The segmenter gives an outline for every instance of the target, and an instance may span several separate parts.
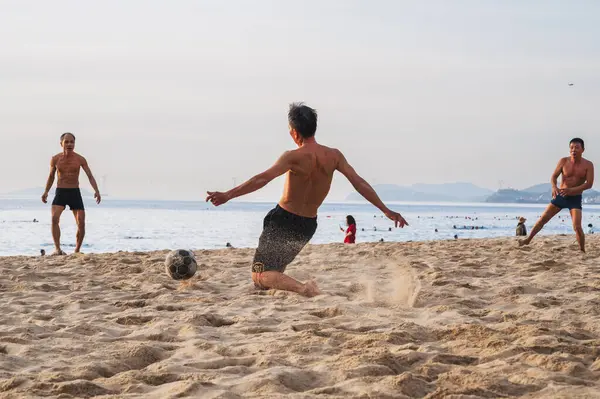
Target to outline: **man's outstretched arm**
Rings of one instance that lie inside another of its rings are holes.
[[[208,191],[206,201],[211,201],[216,206],[221,205],[232,199],[251,193],[258,190],[266,185],[274,179],[285,173],[291,169],[293,160],[293,153],[289,151],[282,154],[275,164],[265,171],[254,176],[240,185],[226,192],[212,192]]]
[[[404,218],[398,213],[390,210],[381,200],[370,184],[360,176],[348,162],[342,153],[338,151],[339,160],[337,170],[346,177],[356,190],[360,194],[372,204],[382,211],[386,216],[395,222],[395,226],[403,227],[408,224]]]

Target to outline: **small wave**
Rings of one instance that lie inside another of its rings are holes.
[[[61,247],[73,248],[76,247],[76,244],[68,243],[60,243]],[[41,246],[43,247],[47,247],[54,246],[54,243],[42,243]],[[83,245],[82,243],[82,248],[90,248],[94,245],[84,243]]]
[[[124,239],[138,240],[143,239],[149,239],[149,238],[141,236],[125,236]]]

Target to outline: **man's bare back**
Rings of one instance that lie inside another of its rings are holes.
[[[282,197],[279,202],[280,206],[290,212],[305,217],[316,217],[318,209],[328,194],[334,173],[339,163],[339,151],[316,143],[311,143],[290,152],[291,168],[287,173]]]

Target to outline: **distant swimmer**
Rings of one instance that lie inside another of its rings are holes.
[[[60,246],[60,237],[61,233],[59,224],[61,215],[68,205],[73,212],[77,226],[75,254],[79,252],[85,235],[85,210],[79,186],[79,177],[80,169],[84,170],[95,192],[94,197],[99,205],[101,197],[95,180],[85,158],[74,151],[75,143],[75,136],[71,133],[65,133],[60,136],[60,144],[64,151],[52,157],[50,163],[50,173],[48,177],[45,190],[41,198],[44,203],[47,203],[47,199],[49,192],[53,185],[56,173],[58,177],[55,197],[52,203],[52,234],[55,247],[55,252],[51,255],[65,255]]]
[[[529,236],[525,239],[519,240],[519,245],[528,245],[536,235],[543,227],[547,223],[564,208],[569,209],[571,216],[573,226],[581,252],[585,252],[585,238],[583,229],[581,224],[582,218],[582,192],[592,188],[594,180],[594,166],[592,162],[582,157],[584,150],[584,141],[579,138],[575,138],[570,141],[570,157],[565,157],[560,159],[551,177],[552,191],[552,200],[540,218],[533,227]],[[557,185],[557,179],[562,174],[560,189]]]
[[[277,206],[268,213],[264,219],[262,231],[252,264],[252,279],[258,289],[276,289],[290,291],[311,297],[320,294],[316,282],[312,281],[302,283],[284,274],[286,268],[315,234],[317,227],[317,212],[329,192],[335,170],[342,173],[362,196],[374,205],[398,227],[409,225],[400,214],[391,210],[383,203],[374,190],[353,168],[339,150],[318,144],[314,137],[317,127],[317,114],[315,110],[301,103],[295,103],[290,106],[288,116],[289,132],[298,148],[294,150],[284,152],[272,167],[227,192],[207,192],[207,200],[217,207],[234,198],[242,196],[258,190],[279,176],[286,174],[286,179],[283,194]]]

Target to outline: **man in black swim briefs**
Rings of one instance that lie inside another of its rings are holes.
[[[560,159],[551,177],[552,191],[552,195],[553,199],[532,229],[529,236],[525,239],[519,240],[519,245],[528,245],[539,231],[557,214],[563,209],[568,209],[571,215],[573,226],[581,252],[585,252],[585,238],[583,229],[581,224],[582,218],[582,192],[592,188],[594,180],[594,166],[592,162],[582,157],[584,150],[584,141],[579,138],[575,138],[570,141],[570,157],[565,157]],[[562,174],[560,189],[557,186],[557,179]]]
[[[317,127],[317,114],[315,110],[301,103],[291,104],[288,115],[289,132],[298,149],[284,152],[272,167],[227,192],[207,192],[207,200],[217,207],[234,198],[242,196],[260,189],[277,177],[286,174],[286,179],[283,195],[277,206],[268,213],[264,219],[262,232],[254,257],[252,268],[252,278],[257,288],[287,290],[306,296],[314,296],[320,293],[315,281],[302,283],[284,274],[286,268],[313,236],[317,227],[317,211],[329,192],[334,172],[338,171],[346,177],[360,194],[379,209],[398,226],[403,227],[408,224],[400,214],[387,208],[370,185],[356,173],[339,150],[318,144],[314,137]]]
[[[52,232],[55,249],[53,255],[65,255],[60,246],[60,217],[67,205],[73,212],[77,226],[75,254],[79,252],[85,235],[85,210],[79,186],[79,175],[80,169],[84,170],[95,192],[94,197],[99,205],[101,197],[94,177],[85,158],[74,151],[75,143],[75,136],[71,133],[63,133],[60,138],[60,144],[64,151],[52,157],[50,163],[50,173],[48,177],[46,187],[41,199],[46,204],[49,192],[54,182],[56,173],[58,176],[57,186],[54,200],[52,203]]]

